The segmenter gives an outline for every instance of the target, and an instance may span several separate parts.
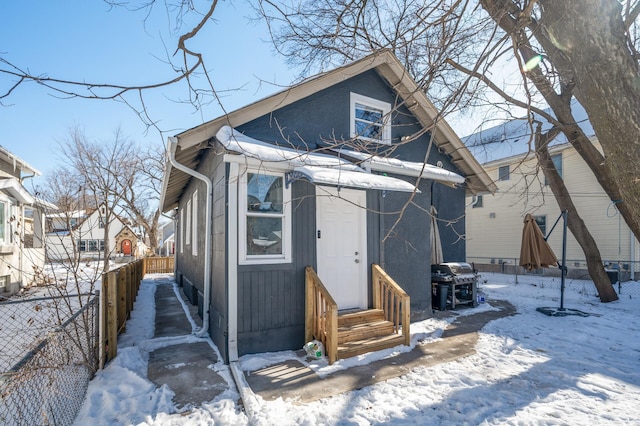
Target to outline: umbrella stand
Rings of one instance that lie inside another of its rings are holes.
[[[547,240],[555,228],[561,218],[563,219],[563,230],[562,253],[562,262],[559,267],[561,271],[561,290],[560,307],[559,309],[549,308],[544,308],[542,307],[536,309],[538,311],[549,316],[559,316],[576,315],[585,317],[590,315],[589,314],[575,309],[568,309],[564,308],[565,276],[567,272],[566,261],[567,228],[568,211],[564,209],[545,238]]]
[[[562,252],[562,261],[559,267],[561,271],[561,295],[560,310],[563,311],[565,310],[564,305],[565,276],[567,272],[566,261],[566,254],[567,232],[567,220],[568,212],[567,210],[563,210],[558,218],[547,235],[544,239],[546,242],[550,236],[561,218],[563,219],[563,229]]]

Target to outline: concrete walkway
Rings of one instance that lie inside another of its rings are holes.
[[[322,379],[298,360],[293,359],[255,371],[244,372],[244,376],[252,391],[266,400],[291,399],[300,404],[355,390],[406,374],[416,367],[426,367],[448,362],[474,354],[479,330],[490,321],[515,314],[515,308],[506,301],[489,301],[492,306],[497,307],[499,311],[486,311],[460,317],[455,311],[436,312],[438,317],[457,316],[443,333],[442,339],[432,343],[417,346],[410,352],[402,353],[390,358],[336,372]],[[167,338],[177,342],[149,353],[148,378],[159,386],[166,385],[175,393],[173,400],[178,407],[189,405],[197,406],[212,400],[227,389],[230,384],[211,368],[218,360],[216,353],[207,340],[193,338],[192,324],[189,320],[183,304],[179,301],[174,288],[174,283],[165,277],[164,281],[158,280],[155,294],[156,310],[154,338]],[[194,320],[198,320],[196,309],[186,303],[189,314]]]
[[[172,338],[184,336],[194,341],[186,343],[176,338],[178,343],[163,347],[150,352],[148,364],[147,377],[158,386],[167,385],[174,393],[173,401],[178,408],[188,405],[198,406],[205,402],[210,401],[229,388],[228,382],[211,368],[218,360],[217,354],[206,340],[198,339],[191,339],[193,331],[192,325],[188,318],[183,305],[178,299],[171,281],[164,282],[159,281],[156,286],[155,299],[156,309],[154,338]],[[191,317],[197,316],[190,313]]]
[[[245,373],[245,377],[252,390],[266,400],[274,400],[280,397],[284,399],[290,398],[301,404],[359,389],[393,378],[408,374],[414,367],[427,367],[456,360],[474,354],[479,330],[490,321],[515,314],[515,308],[506,301],[490,301],[492,306],[499,308],[499,311],[486,311],[471,315],[459,316],[444,330],[441,340],[423,345],[417,345],[412,351],[399,354],[393,357],[335,372],[325,378],[320,378],[310,369],[297,360],[291,360],[259,370]],[[451,311],[438,314],[456,314]]]

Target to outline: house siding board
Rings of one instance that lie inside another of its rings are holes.
[[[438,213],[440,235],[442,244],[443,256],[445,262],[451,262],[466,261],[466,241],[464,237],[467,225],[464,213],[465,209],[465,193],[464,188],[452,188],[436,183],[432,185],[432,195],[433,203]],[[430,248],[429,250],[429,260],[430,258]]]
[[[238,347],[239,355],[258,352],[283,350],[302,347],[304,336],[304,300],[305,282],[304,268],[308,265],[315,266],[315,187],[304,181],[295,181],[292,187],[292,232],[293,256],[291,264],[255,265],[239,265],[238,270]]]
[[[383,216],[383,238],[387,237],[384,242],[383,253],[383,261],[385,270],[409,295],[411,299],[411,310],[412,320],[422,319],[431,316],[431,298],[428,283],[430,275],[430,254],[428,220],[429,197],[430,185],[426,182],[420,185],[422,196],[415,196],[407,206],[412,194],[393,192],[387,192],[382,206]],[[406,209],[402,213],[401,220],[397,222],[401,208],[406,205]]]
[[[341,141],[350,139],[350,92],[356,93],[393,104],[397,99],[387,84],[375,71],[371,70],[309,96],[288,106],[276,110],[267,115],[263,116],[238,127],[238,130],[254,138],[286,145],[290,144],[304,148],[315,149],[320,146],[326,146],[329,142],[334,140]]]
[[[468,255],[480,263],[507,261],[513,263],[519,259],[523,216],[527,213],[531,213],[535,216],[547,216],[547,233],[560,215],[560,210],[548,186],[544,186],[544,178],[541,172],[535,180],[535,158],[522,162],[520,158],[516,157],[490,163],[486,168],[490,176],[495,177],[501,165],[511,164],[512,175],[509,181],[498,182],[498,192],[493,196],[483,196],[483,208],[467,208],[467,217]],[[563,178],[581,217],[592,235],[595,239],[604,261],[630,260],[631,255],[631,235],[623,220],[620,225],[613,206],[588,167],[584,163],[577,152],[570,146],[562,147],[563,165]],[[584,263],[584,255],[570,231],[567,240],[567,257],[570,268],[575,266],[575,262]],[[562,230],[560,222],[549,238],[549,242],[557,257],[562,255]],[[526,205],[521,202],[525,175],[531,183]],[[594,145],[599,149],[599,144],[595,140]],[[492,219],[489,213],[495,213]],[[637,261],[638,254],[637,249],[635,255]]]
[[[211,296],[209,332],[213,341],[220,350],[224,359],[228,361],[228,314],[227,255],[227,191],[228,165],[224,163],[222,157],[211,155],[213,164],[213,170],[211,176],[213,190],[211,210],[212,214],[211,265]]]

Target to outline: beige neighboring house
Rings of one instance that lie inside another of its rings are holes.
[[[0,146],[0,296],[6,296],[17,293],[21,288],[35,284],[39,273],[43,268],[45,263],[44,232],[44,210],[56,207],[36,199],[24,186],[25,179],[41,175],[38,171],[23,160],[9,152],[4,148]]]
[[[58,262],[65,261],[71,258],[77,258],[78,254],[83,258],[103,258],[104,250],[106,208],[102,204],[99,208],[88,211],[81,210],[72,212],[47,215],[47,224],[46,243],[48,260]],[[128,224],[126,220],[114,214],[108,230],[110,258],[127,257],[139,257],[144,255],[147,247],[140,240],[137,234]]]
[[[512,271],[511,265],[518,264],[524,216],[529,212],[533,215],[545,235],[550,232],[561,212],[541,170],[537,170],[537,161],[533,152],[524,152],[529,146],[530,132],[528,124],[523,120],[514,120],[465,138],[465,143],[481,162],[499,190],[493,195],[481,195],[477,197],[467,197],[466,222],[467,260],[478,265],[491,265],[484,270]],[[629,277],[629,272],[640,272],[640,261],[638,242],[617,211],[616,200],[610,200],[598,183],[591,171],[573,147],[563,139],[558,139],[550,149],[554,163],[559,171],[579,213],[598,245],[603,261],[611,267],[620,267],[623,272],[621,278]],[[576,277],[587,276],[584,253],[568,230],[566,258],[570,276]],[[587,119],[583,109],[574,107],[579,123],[596,148],[602,152],[601,147]],[[562,254],[562,218],[547,240],[560,260]]]

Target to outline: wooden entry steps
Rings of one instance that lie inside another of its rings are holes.
[[[346,313],[338,315],[338,345],[337,358],[340,359],[348,358],[369,352],[376,351],[400,345],[404,343],[404,337],[395,333],[394,323],[390,321],[385,320],[383,309],[370,309],[366,310]]]
[[[372,309],[356,312],[350,312],[339,315],[337,304],[311,266],[305,267],[305,342],[317,339],[323,343],[330,365],[342,358],[347,358],[368,352],[380,350],[400,345],[410,345],[410,298],[402,288],[377,265],[372,264]]]

